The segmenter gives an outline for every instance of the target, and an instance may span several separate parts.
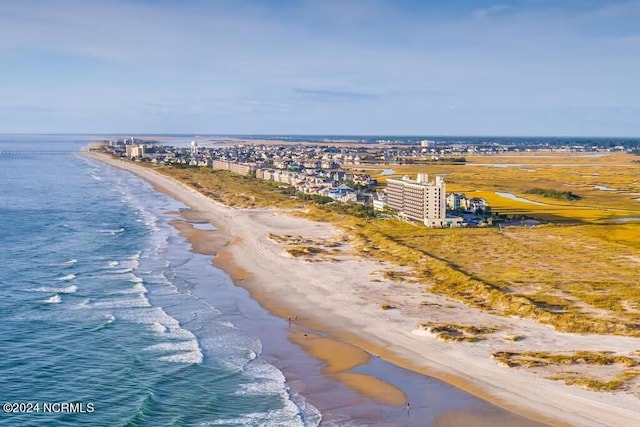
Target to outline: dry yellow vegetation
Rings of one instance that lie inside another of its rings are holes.
[[[640,223],[616,223],[620,218],[640,218],[640,166],[631,155],[615,154],[601,157],[569,156],[501,157],[469,158],[473,164],[492,163],[517,164],[510,167],[449,165],[392,166],[397,174],[424,172],[445,175],[449,191],[457,191],[487,199],[495,211],[548,219],[555,223],[533,228],[430,229],[394,220],[374,220],[361,218],[341,210],[292,199],[283,189],[272,183],[204,168],[163,168],[159,170],[230,206],[298,208],[295,212],[311,219],[333,222],[349,235],[360,253],[411,268],[414,281],[424,284],[429,291],[441,294],[495,314],[519,316],[554,326],[559,331],[640,336]],[[561,201],[523,192],[533,188],[565,189],[581,196],[581,200]],[[497,191],[508,192],[545,205],[539,205],[511,200],[497,195]],[[374,178],[385,179],[374,172],[390,166],[367,166]]]
[[[603,155],[598,157],[577,153],[523,153],[519,155],[499,156],[467,156],[467,164],[454,165],[448,164],[418,165],[369,165],[356,167],[365,170],[381,183],[385,183],[387,178],[405,175],[415,176],[418,172],[426,172],[432,175],[443,175],[447,183],[447,192],[463,192],[469,197],[480,197],[488,201],[493,210],[505,214],[526,215],[558,222],[608,223],[621,218],[640,217],[640,182],[640,163],[634,163],[638,156],[620,153]],[[570,191],[580,196],[580,200],[562,201],[524,192],[535,188],[551,189],[559,191]],[[541,204],[539,205],[510,199],[496,194],[498,192],[510,193]],[[380,175],[381,170],[393,168],[394,175]]]
[[[613,391],[624,387],[627,383],[640,375],[640,371],[635,368],[640,364],[640,360],[630,355],[619,355],[606,352],[577,351],[569,354],[542,352],[518,352],[500,351],[492,354],[492,358],[504,366],[534,369],[539,368],[552,368],[553,374],[546,376],[549,379],[562,381],[569,385],[576,385],[594,391]],[[593,369],[598,366],[608,368],[603,370]]]

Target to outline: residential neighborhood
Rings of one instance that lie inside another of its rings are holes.
[[[410,162],[418,151],[424,159],[425,149],[432,150],[433,141],[421,141],[414,147],[403,146],[380,148],[315,144],[235,144],[211,147],[199,146],[195,140],[187,146],[178,147],[159,143],[153,140],[130,138],[108,140],[103,147],[112,155],[136,161],[159,165],[192,166],[207,167],[253,177],[292,187],[299,194],[320,196],[319,200],[361,204],[369,207],[380,217],[393,217],[410,222],[420,223],[428,227],[470,227],[496,225],[503,221],[492,212],[488,203],[483,199],[453,192],[447,193],[445,178],[437,175],[432,182],[426,174],[420,172],[415,179],[408,176],[387,179],[386,185],[382,185],[363,169],[356,167],[371,162],[393,164],[389,159],[397,159],[401,164]],[[464,162],[464,158],[438,157],[435,161]]]

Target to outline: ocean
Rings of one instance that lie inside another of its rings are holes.
[[[185,207],[133,175],[78,155],[79,149],[90,141],[90,136],[0,136],[0,151],[13,151],[0,155],[0,249],[0,402],[16,404],[0,413],[0,426],[82,425],[123,426],[241,425],[288,426],[319,425],[322,414],[289,387],[282,372],[262,357],[262,341],[234,324],[234,304],[216,297],[228,295],[233,286],[228,276],[211,265],[209,257],[196,254],[168,222],[179,218],[179,211]]]

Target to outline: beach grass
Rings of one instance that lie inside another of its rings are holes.
[[[494,353],[490,356],[502,365],[513,368],[553,368],[557,372],[546,377],[549,379],[562,381],[569,385],[576,385],[594,391],[614,391],[623,387],[625,383],[639,376],[640,372],[636,369],[640,364],[639,359],[625,355],[614,354],[610,352],[577,351],[570,353],[535,352],[531,351],[523,352],[500,351]],[[607,366],[612,368],[608,374],[596,376],[596,371],[591,367],[596,366]]]
[[[582,158],[535,158],[541,165],[521,167],[468,166],[448,165],[394,167],[396,174],[423,172],[446,175],[449,191],[464,191],[468,196],[485,197],[496,211],[556,221],[552,224],[531,228],[432,229],[396,220],[374,220],[362,207],[337,203],[319,204],[294,198],[290,189],[270,182],[208,168],[186,167],[161,167],[156,170],[171,176],[216,200],[233,207],[278,207],[313,220],[331,222],[339,226],[360,254],[409,268],[396,274],[390,269],[384,278],[422,283],[428,291],[437,293],[489,312],[505,316],[518,316],[554,326],[558,331],[640,336],[640,228],[636,224],[612,222],[619,218],[640,216],[640,203],[626,193],[640,192],[640,165],[631,163],[630,156],[616,154],[587,162]],[[525,194],[534,188],[563,189],[581,194],[581,200],[552,200],[540,194]],[[545,204],[535,205],[498,196],[495,191],[504,191]],[[552,167],[551,162],[563,163],[576,162],[578,166]],[[299,246],[292,250],[302,256],[310,252]],[[614,191],[599,190],[595,186],[618,189]],[[296,242],[307,248],[314,245]],[[492,162],[500,161],[499,156],[494,156]],[[368,166],[369,171],[376,171],[375,166]]]
[[[477,342],[485,339],[486,335],[494,333],[498,331],[498,329],[486,326],[472,326],[447,323],[441,323],[425,322],[418,325],[418,327],[436,335],[437,339],[447,342]]]

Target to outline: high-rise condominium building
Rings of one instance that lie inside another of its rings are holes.
[[[426,226],[433,227],[439,227],[447,225],[446,214],[446,186],[443,176],[436,176],[435,181],[429,182],[427,173],[419,173],[415,181],[406,176],[401,179],[387,179],[387,204],[392,208],[397,210],[400,215],[414,220],[423,222]]]

